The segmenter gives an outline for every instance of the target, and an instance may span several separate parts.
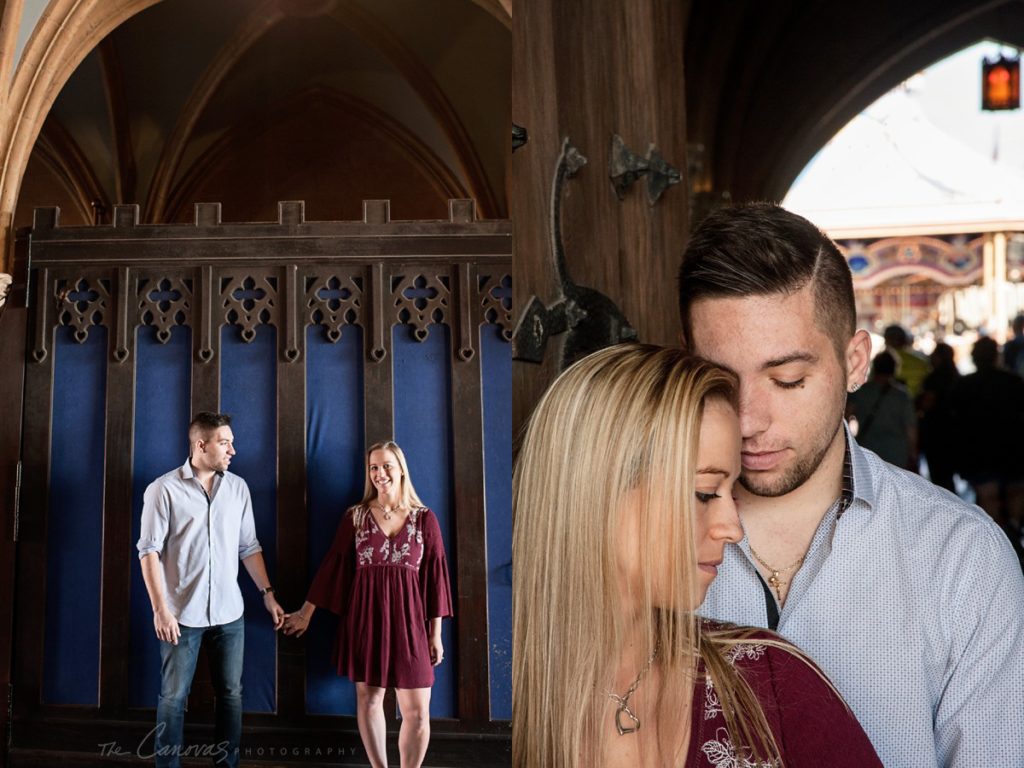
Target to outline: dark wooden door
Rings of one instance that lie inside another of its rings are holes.
[[[55,209],[40,209],[22,243],[28,292],[27,333],[24,356],[24,401],[13,579],[0,577],[13,608],[13,629],[0,618],[0,638],[11,642],[10,765],[48,765],[54,751],[79,754],[90,766],[146,746],[159,686],[159,653],[136,554],[142,491],[152,479],[184,462],[189,415],[199,410],[231,411],[238,453],[232,467],[252,489],[258,536],[282,605],[297,608],[344,508],[362,495],[364,446],[392,436],[405,448],[418,493],[439,515],[457,594],[456,619],[444,623],[449,662],[440,668],[432,699],[434,765],[477,765],[506,763],[511,702],[511,235],[508,221],[476,221],[470,201],[452,201],[447,221],[392,222],[386,201],[367,201],[361,222],[305,222],[302,203],[281,203],[276,224],[225,224],[217,204],[197,205],[195,226],[139,225],[136,206],[118,206],[112,227],[62,228]],[[302,641],[276,635],[247,575],[239,576],[246,602],[245,726],[243,760],[360,762],[351,685],[330,669],[329,646],[334,624],[324,615]],[[209,694],[201,679],[193,688],[188,736],[200,742],[209,732]]]

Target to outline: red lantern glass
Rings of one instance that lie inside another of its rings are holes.
[[[1020,58],[1009,58],[1001,55],[996,59],[990,60],[986,58],[982,65],[982,109],[990,111],[1019,109],[1020,105]]]

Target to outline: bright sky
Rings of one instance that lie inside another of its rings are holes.
[[[783,203],[829,231],[854,226],[927,225],[933,222],[964,222],[1024,217],[1024,111],[990,112],[981,111],[981,61],[1014,50],[992,42],[980,42],[930,67],[888,93],[851,121],[814,157],[795,182]]]

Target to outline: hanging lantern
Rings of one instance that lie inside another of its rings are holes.
[[[991,60],[984,58],[982,65],[982,109],[991,111],[1019,109],[1020,105],[1020,57],[1012,58],[1001,55],[997,58]]]

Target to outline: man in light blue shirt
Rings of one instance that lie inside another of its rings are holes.
[[[843,424],[845,396],[865,382],[872,347],[867,332],[857,330],[852,278],[845,260],[831,241],[806,220],[771,204],[757,204],[711,213],[689,242],[680,271],[680,300],[684,341],[689,349],[734,371],[739,376],[742,471],[738,503],[745,536],[739,544],[727,546],[723,565],[700,611],[715,619],[774,628],[813,657],[839,689],[866,730],[884,764],[896,768],[1024,765],[1024,577],[1006,535],[978,508],[859,447]]]
[[[243,601],[237,579],[240,559],[259,590],[276,629],[283,625],[284,611],[274,597],[255,530],[250,493],[245,481],[226,470],[235,452],[228,414],[198,413],[189,426],[190,457],[183,466],[158,478],[146,488],[138,545],[143,575],[154,613],[154,625],[161,649],[161,689],[157,710],[154,749],[157,767],[178,768],[181,756],[188,756],[182,748],[184,711],[201,644],[206,641],[216,698],[216,743],[204,746],[200,754],[213,757],[216,765],[237,768],[242,717],[241,682],[244,640]]]

